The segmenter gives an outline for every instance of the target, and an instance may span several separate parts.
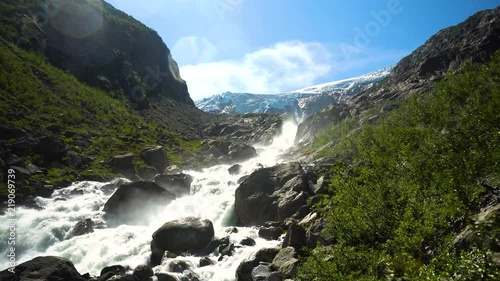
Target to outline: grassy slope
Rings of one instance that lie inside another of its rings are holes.
[[[0,47],[0,112],[0,123],[10,126],[23,128],[31,132],[49,133],[47,126],[56,125],[62,129],[58,137],[71,147],[72,152],[82,157],[89,156],[95,160],[89,168],[94,173],[109,175],[109,172],[101,167],[98,162],[106,159],[113,155],[129,152],[138,152],[145,147],[158,144],[164,145],[170,153],[169,157],[174,163],[178,163],[192,154],[199,146],[199,141],[188,142],[178,135],[170,132],[153,123],[147,122],[124,102],[111,98],[104,92],[81,83],[71,74],[56,68],[46,61],[43,56],[25,51],[10,43],[2,40]],[[54,168],[48,171],[48,180],[55,183],[65,178],[72,181],[76,176],[74,172]],[[80,139],[88,139],[92,145],[88,148],[83,148],[75,145],[74,141]],[[31,155],[31,162],[39,164],[40,159],[35,155]],[[3,178],[1,193],[6,192]]]
[[[469,218],[487,203],[485,188],[481,184],[485,179],[490,185],[500,186],[500,52],[497,53],[490,64],[483,66],[467,66],[460,75],[450,76],[431,93],[403,101],[400,108],[383,117],[377,122],[352,131],[357,125],[354,119],[331,128],[317,137],[315,146],[319,147],[336,138],[339,142],[324,154],[339,160],[330,179],[330,195],[325,195],[315,207],[329,222],[326,233],[335,237],[338,243],[329,247],[318,246],[305,261],[299,272],[299,280],[500,280],[500,268],[491,266],[492,253],[500,250],[500,224],[498,220],[475,226],[476,233],[490,239],[490,244],[468,248],[462,251],[456,250],[451,243],[460,229],[470,223]]]

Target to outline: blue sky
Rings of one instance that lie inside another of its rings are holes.
[[[126,12],[158,32],[172,52],[174,58],[180,66],[181,75],[187,82],[191,97],[196,100],[226,91],[262,93],[276,93],[289,91],[317,84],[361,75],[396,63],[438,31],[461,22],[478,11],[499,6],[500,0],[332,0],[150,0],[146,1],[128,0],[108,0],[115,7]]]

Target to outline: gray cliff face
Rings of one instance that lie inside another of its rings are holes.
[[[405,98],[415,94],[423,93],[432,89],[435,83],[443,79],[447,72],[455,73],[460,70],[461,65],[465,62],[485,63],[500,46],[500,7],[495,9],[482,11],[477,13],[458,25],[443,29],[433,36],[408,56],[402,59],[394,68],[385,84],[374,92],[373,89],[362,92],[352,98],[347,102],[354,108],[363,109],[383,100]]]
[[[126,95],[132,104],[140,109],[148,108],[150,102],[156,98],[169,98],[182,103],[195,106],[189,95],[186,83],[180,76],[177,64],[171,55],[170,51],[156,32],[105,2],[101,0],[69,1],[56,0],[52,2],[50,10],[41,5],[34,5],[32,10],[20,11],[23,16],[22,24],[23,36],[29,36],[29,47],[45,54],[55,66],[71,71],[82,81],[92,86],[99,87],[108,92],[119,91]]]

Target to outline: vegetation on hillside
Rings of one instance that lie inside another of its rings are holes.
[[[91,174],[110,175],[106,167],[98,164],[111,156],[131,152],[139,153],[143,148],[159,144],[165,146],[169,152],[169,159],[175,164],[193,155],[200,145],[200,141],[187,141],[181,136],[151,122],[148,122],[124,102],[114,99],[104,92],[81,83],[70,73],[61,70],[51,65],[46,58],[38,54],[25,51],[11,43],[1,39],[0,50],[0,118],[0,124],[12,127],[22,128],[32,133],[53,134],[71,148],[70,152],[82,157],[89,157],[94,161],[83,171],[73,171],[68,167],[53,167],[48,170],[43,179],[54,185],[63,180],[74,180],[79,172],[85,174],[89,169]],[[36,165],[47,166],[37,154],[29,155],[30,162]],[[29,187],[22,187],[19,192],[25,194],[32,192]],[[6,191],[3,179],[0,194]],[[82,147],[81,142],[89,144]]]
[[[319,245],[306,256],[298,274],[300,280],[500,280],[500,268],[491,261],[500,257],[500,220],[498,216],[476,225],[471,219],[483,207],[496,200],[485,185],[498,188],[500,184],[500,52],[497,52],[488,65],[465,65],[460,74],[447,76],[431,93],[415,96],[401,103],[399,108],[379,118],[377,122],[357,127],[357,120],[352,119],[329,129],[317,137],[315,146],[319,147],[333,140],[337,143],[323,154],[338,160],[332,169],[328,195],[323,195],[314,208],[329,222],[325,232],[337,241],[331,246]],[[490,243],[479,243],[460,248],[453,244],[453,240],[466,225],[472,225],[476,236]]]

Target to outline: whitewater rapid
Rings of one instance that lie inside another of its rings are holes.
[[[251,237],[257,242],[256,246],[237,247],[233,256],[225,256],[213,266],[198,267],[200,257],[179,257],[178,260],[184,260],[192,265],[192,270],[203,280],[215,280],[226,281],[235,280],[235,271],[239,264],[261,248],[278,246],[279,241],[267,241],[258,237],[258,229],[252,228],[238,227],[238,233],[228,234],[227,230],[236,223],[234,208],[234,196],[238,179],[249,174],[259,168],[273,166],[283,161],[280,156],[293,145],[297,127],[294,122],[286,122],[283,126],[282,134],[276,137],[270,146],[256,146],[258,156],[242,163],[241,173],[237,175],[230,175],[228,169],[232,165],[218,165],[199,171],[183,171],[194,177],[189,195],[176,199],[159,212],[148,211],[147,206],[137,206],[143,213],[144,225],[122,225],[112,228],[94,229],[93,233],[66,239],[64,239],[77,223],[89,218],[97,223],[102,222],[103,206],[111,195],[103,192],[100,187],[108,183],[88,182],[78,182],[68,187],[55,191],[51,198],[35,198],[43,210],[19,208],[16,213],[16,259],[17,265],[38,256],[59,256],[71,260],[79,272],[99,276],[101,269],[107,266],[116,265],[128,266],[132,269],[141,264],[147,264],[150,256],[150,245],[152,233],[167,221],[192,216],[210,219],[214,225],[216,238],[230,236],[231,242],[237,244],[246,237]],[[8,250],[7,240],[9,233],[7,221],[12,221],[5,216],[0,216],[0,236],[2,240],[0,244],[0,270],[8,268],[8,260],[6,254]],[[154,268],[154,272],[168,272],[168,263],[164,263]],[[217,261],[218,257],[212,254],[211,259]]]

